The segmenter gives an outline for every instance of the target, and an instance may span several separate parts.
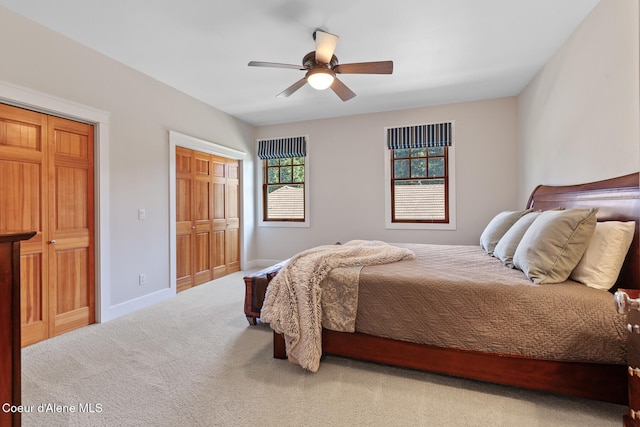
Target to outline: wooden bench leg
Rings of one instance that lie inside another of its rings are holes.
[[[286,352],[286,348],[285,343],[284,336],[274,331],[273,334],[273,357],[279,359],[287,359]]]
[[[250,325],[257,325],[257,321],[256,317],[250,316],[247,315],[246,317]]]

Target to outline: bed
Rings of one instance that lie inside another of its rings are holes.
[[[355,332],[344,332],[321,328],[321,354],[351,358],[549,392],[572,395],[621,404],[627,403],[626,319],[615,311],[612,292],[619,288],[636,289],[640,286],[640,253],[638,237],[640,202],[639,175],[636,173],[598,182],[566,186],[538,186],[530,196],[525,212],[564,210],[586,210],[594,208],[598,223],[633,222],[629,248],[616,281],[610,290],[593,289],[571,279],[557,284],[535,284],[519,270],[506,268],[502,261],[486,253],[486,248],[425,245],[398,245],[414,251],[416,259],[363,267],[360,271]],[[450,289],[446,283],[431,288],[432,300],[424,300],[425,296],[409,297],[400,295],[396,287],[390,285],[392,277],[409,272],[409,284],[427,270],[417,264],[423,259],[433,257],[434,249],[443,255],[439,262],[463,282]],[[485,263],[489,264],[490,276],[500,269],[521,286],[515,295],[510,286],[503,286],[505,295],[493,296],[493,291],[473,285],[474,269]],[[274,332],[274,358],[287,358],[285,338]],[[447,265],[447,259],[470,256],[469,267]],[[607,326],[597,323],[574,335],[570,335],[581,326],[573,325],[603,318]],[[448,341],[462,335],[464,328],[471,332],[463,343]],[[440,306],[455,306],[456,312],[439,313]],[[381,315],[381,305],[396,307],[390,314]],[[560,349],[547,351],[547,342],[556,341]],[[550,321],[551,312],[562,312],[558,320]],[[390,330],[384,328],[396,315],[398,319]],[[419,330],[425,330],[428,338],[422,338]],[[488,319],[488,325],[479,325]]]

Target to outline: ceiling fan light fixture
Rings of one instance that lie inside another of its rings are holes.
[[[301,71],[306,71],[305,76],[297,81],[276,96],[281,97],[288,97],[308,83],[312,87],[317,90],[323,90],[330,88],[343,101],[348,101],[357,95],[335,76],[339,74],[393,74],[393,61],[382,61],[339,64],[338,59],[334,54],[335,48],[338,40],[338,36],[317,29],[314,33],[314,39],[316,43],[316,50],[308,53],[303,57],[302,66],[270,62],[252,61],[247,65],[252,66],[282,68],[297,69]]]
[[[333,71],[327,68],[315,68],[308,71],[306,75],[307,81],[312,88],[319,90],[324,90],[330,87],[335,79],[335,75]]]

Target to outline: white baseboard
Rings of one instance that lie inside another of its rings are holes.
[[[111,306],[101,310],[99,322],[103,323],[134,312],[141,309],[148,307],[176,296],[175,289],[167,288],[162,290]],[[243,265],[243,270],[245,270],[269,267],[282,261],[282,260],[259,259],[248,261]]]
[[[250,261],[245,264],[245,269],[254,268],[264,268],[281,262],[284,260],[282,260],[257,259],[259,260],[256,260]]]
[[[118,304],[109,307],[101,312],[100,319],[100,323],[104,323],[108,321],[134,312],[166,300],[176,296],[175,289],[168,288],[153,293]]]

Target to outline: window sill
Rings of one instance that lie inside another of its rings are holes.
[[[392,223],[387,221],[385,225],[385,229],[413,230],[456,230],[456,225],[454,221],[445,224],[443,223]]]
[[[273,221],[259,221],[258,227],[279,228],[309,228],[310,224],[308,220],[303,222]]]

